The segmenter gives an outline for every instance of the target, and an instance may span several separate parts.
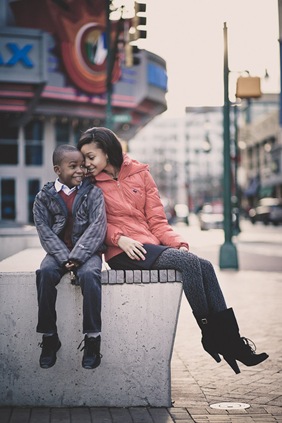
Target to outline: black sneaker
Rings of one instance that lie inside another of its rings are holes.
[[[92,369],[96,368],[100,365],[102,356],[100,353],[100,351],[101,337],[99,336],[95,338],[93,337],[88,338],[86,334],[84,338],[84,339],[77,348],[79,349],[83,341],[84,345],[81,349],[81,351],[84,350],[82,362],[82,367],[86,369]]]
[[[56,356],[57,351],[61,348],[61,343],[58,337],[58,334],[55,334],[51,336],[44,336],[43,334],[42,341],[39,345],[42,349],[42,354],[41,352],[39,363],[40,363],[40,367],[46,369],[51,367],[54,366],[57,357]]]

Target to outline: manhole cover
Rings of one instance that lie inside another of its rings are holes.
[[[220,409],[227,410],[234,409],[245,409],[250,407],[250,405],[246,403],[237,403],[227,402],[223,402],[221,403],[211,404],[210,407],[214,409]]]

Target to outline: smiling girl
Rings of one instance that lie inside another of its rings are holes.
[[[132,160],[127,154],[123,154],[121,143],[111,130],[101,127],[95,127],[89,129],[82,134],[78,144],[78,149],[83,153],[86,167],[95,184],[102,189],[105,200],[108,226],[106,238],[107,250],[104,257],[112,269],[174,269],[182,273],[183,289],[198,324],[202,332],[202,342],[204,349],[219,363],[221,359],[220,353],[236,374],[240,372],[236,359],[248,366],[258,365],[268,357],[267,353],[256,354],[249,344],[246,338],[241,337],[233,309],[227,307],[212,264],[208,261],[198,257],[190,252],[188,243],[168,224],[164,210],[157,187],[149,171],[148,165]]]

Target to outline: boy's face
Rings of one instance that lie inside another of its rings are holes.
[[[80,184],[83,179],[85,175],[84,159],[82,153],[79,151],[69,152],[65,153],[64,157],[60,165],[55,165],[54,170],[58,176],[60,182],[65,185],[71,188]]]

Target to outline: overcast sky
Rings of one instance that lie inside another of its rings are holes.
[[[262,88],[264,92],[279,92],[280,88],[278,8],[278,0],[178,0],[165,2],[161,0],[147,0],[147,39],[140,41],[139,46],[155,53],[164,58],[167,62],[168,80],[168,115],[177,116],[184,114],[185,106],[208,105],[223,105],[223,26],[225,21],[228,28],[228,45],[230,77],[230,97],[234,96],[235,82],[241,71],[247,70],[254,76],[263,77],[267,68],[270,77],[267,81],[262,80]]]

